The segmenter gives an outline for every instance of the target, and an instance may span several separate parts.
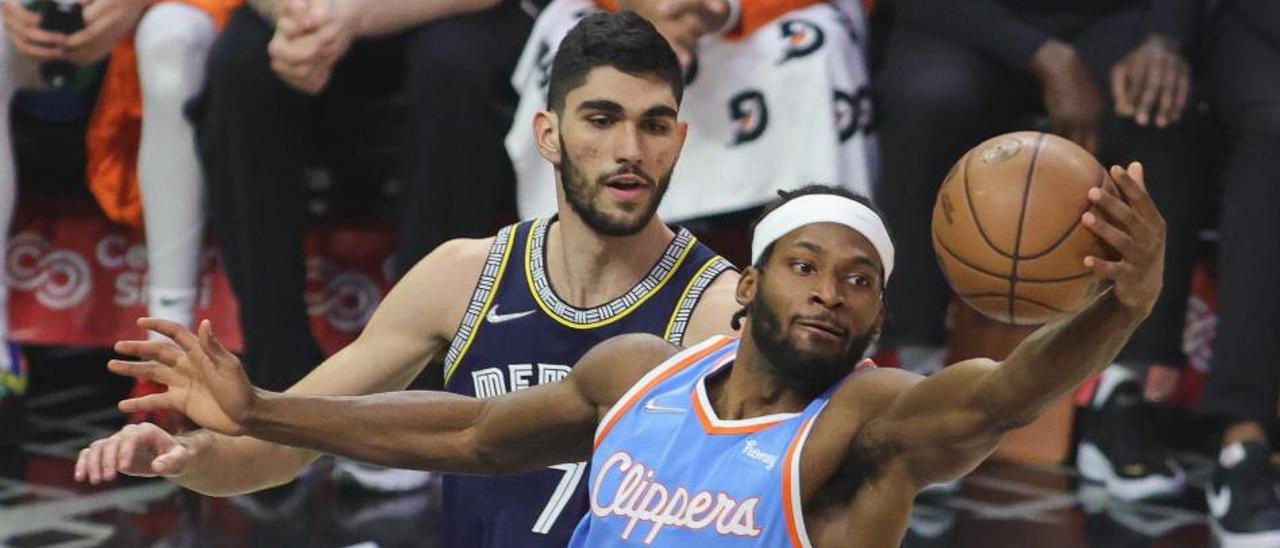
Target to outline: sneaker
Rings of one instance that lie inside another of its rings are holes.
[[[1185,488],[1185,473],[1168,452],[1155,438],[1149,409],[1143,401],[1141,385],[1134,378],[1108,379],[1114,366],[1105,373],[1093,402],[1083,413],[1081,424],[1081,440],[1077,447],[1076,465],[1081,476],[1090,481],[1102,484],[1111,495],[1126,501],[1131,501],[1178,494]]]
[[[417,490],[423,488],[432,482],[436,476],[430,472],[416,470],[388,468],[346,459],[337,459],[333,469],[333,477],[341,484],[352,484],[369,490],[386,493],[396,493]]]
[[[1222,548],[1272,548],[1280,546],[1280,497],[1275,488],[1275,473],[1271,466],[1268,448],[1260,442],[1248,442],[1229,445],[1222,450],[1210,483],[1206,489],[1206,497],[1211,515],[1211,527]]]

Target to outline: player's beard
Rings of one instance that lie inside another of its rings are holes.
[[[634,235],[644,228],[654,216],[669,185],[674,167],[659,178],[656,185],[654,178],[640,168],[624,166],[611,172],[600,175],[594,183],[590,182],[573,161],[572,156],[560,138],[561,162],[559,169],[561,176],[561,182],[567,201],[574,212],[593,230],[601,235],[618,237]],[[634,212],[630,215],[609,215],[598,208],[597,203],[606,187],[607,178],[624,173],[633,174],[644,179],[653,189],[649,202],[639,206],[638,212]]]
[[[873,339],[871,332],[859,334],[847,334],[847,348],[842,352],[823,354],[800,350],[792,341],[775,308],[770,305],[762,291],[758,291],[749,306],[749,316],[752,340],[763,356],[770,371],[782,383],[813,395],[819,394],[853,371],[858,362],[863,358]]]

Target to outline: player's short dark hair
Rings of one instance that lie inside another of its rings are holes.
[[[586,16],[570,31],[561,43],[552,63],[548,93],[548,108],[562,114],[567,94],[584,83],[589,72],[596,67],[607,66],[632,75],[655,75],[669,83],[677,103],[681,103],[684,83],[681,68],[674,52],[666,40],[649,21],[631,11],[613,13],[603,12]]]

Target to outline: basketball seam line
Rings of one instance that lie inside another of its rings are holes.
[[[1082,215],[1089,210],[1091,206],[1086,204],[1085,208],[1076,215],[1075,220],[1057,240],[1044,250],[1038,253],[1021,257],[1024,260],[1031,260],[1040,258],[1050,253],[1064,242],[1081,224]],[[1104,188],[1106,172],[1104,167],[1101,172],[1098,182],[1094,187],[1097,188]]]
[[[1038,137],[1029,162],[1020,209],[1015,240],[1014,253],[1009,281],[1008,306],[1008,315],[1011,322],[1015,319],[1014,315],[1016,291],[1016,287],[1018,280],[1018,267],[1021,244],[1024,234],[1025,223],[1029,194],[1034,179],[1036,162],[1044,140],[1044,134],[1040,133]]]
[[[978,272],[989,276],[1008,280],[1010,277],[1004,274],[989,270],[983,267],[968,261],[961,256],[949,246],[938,236],[935,231],[933,236],[940,248],[962,265]],[[1025,283],[1057,283],[1070,281],[1086,277],[1094,273],[1087,269],[1077,274],[1058,278],[1020,278],[1019,281]]]
[[[1014,300],[1022,301],[1037,305],[1058,313],[1067,312],[1063,310],[1038,300],[1019,296],[1013,296]],[[1000,293],[971,293],[969,294],[959,294],[963,298],[988,297],[996,297],[1003,298],[1008,297],[1004,294]]]
[[[966,195],[966,202],[970,210],[975,225],[980,235],[990,248],[1000,255],[1007,258],[1013,258],[1013,256],[1005,252],[994,244],[986,232],[976,211],[969,183],[969,169],[973,157],[969,157],[965,162],[963,173],[964,190]]]

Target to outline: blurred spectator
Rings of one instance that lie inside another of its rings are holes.
[[[1273,487],[1276,480],[1271,463],[1268,429],[1274,426],[1280,402],[1280,214],[1280,163],[1276,162],[1280,145],[1280,2],[1269,0],[1234,0],[1219,3],[1221,18],[1215,18],[1206,46],[1206,71],[1203,80],[1214,117],[1223,130],[1228,152],[1220,178],[1223,188],[1218,263],[1219,318],[1212,365],[1202,403],[1202,411],[1223,421],[1222,447],[1207,494],[1214,532],[1224,548],[1243,546],[1280,546],[1280,502]]]
[[[1189,63],[1184,52],[1193,36],[1197,0],[953,0],[945,2],[898,0],[881,6],[895,8],[880,70],[874,75],[881,107],[882,174],[877,197],[900,243],[900,285],[912,291],[888,294],[888,323],[882,347],[896,349],[904,366],[925,374],[940,367],[946,334],[944,315],[951,295],[935,262],[930,237],[931,212],[937,188],[952,164],[968,149],[992,135],[1027,127],[1032,116],[1046,112],[1053,130],[1094,151],[1105,165],[1139,160],[1145,164],[1153,196],[1169,224],[1164,296],[1117,360],[1128,367],[1109,367],[1083,420],[1084,432],[1077,463],[1085,477],[1106,483],[1109,492],[1129,500],[1179,491],[1185,478],[1153,440],[1148,427],[1136,427],[1143,419],[1141,369],[1154,363],[1177,367],[1185,361],[1180,344],[1190,283],[1191,249],[1197,220],[1191,203],[1200,177]],[[1097,423],[1116,428],[1090,428]]]
[[[546,106],[547,70],[563,36],[583,15],[602,10],[630,9],[649,19],[674,46],[685,67],[687,84],[681,116],[690,126],[682,157],[658,214],[670,222],[754,208],[775,197],[776,191],[815,181],[839,181],[854,190],[867,194],[874,173],[868,83],[864,59],[866,27],[861,5],[851,1],[821,2],[814,0],[638,0],[556,0],[541,14],[512,80],[520,95],[520,106],[505,142],[517,174],[517,205],[522,219],[554,213],[558,191],[552,168],[538,155],[533,134],[524,122]]]
[[[484,235],[496,224],[493,202],[511,178],[509,162],[501,147],[501,136],[510,123],[510,104],[515,100],[507,79],[533,20],[518,0],[460,0],[434,2],[252,0],[235,12],[211,52],[207,85],[197,106],[199,148],[209,190],[214,230],[223,247],[230,280],[240,303],[247,366],[255,384],[280,391],[293,384],[322,360],[321,350],[312,333],[303,296],[306,274],[302,244],[306,214],[304,170],[309,133],[318,129],[334,135],[351,129],[320,125],[314,121],[350,117],[358,105],[387,100],[403,87],[407,101],[405,144],[407,171],[401,191],[401,243],[396,264],[401,273],[447,237]]]
[[[3,0],[4,29],[0,31],[0,228],[6,235],[11,225],[16,188],[9,114],[10,101],[18,89],[47,87],[41,64],[63,62],[85,67],[112,56],[87,135],[88,182],[108,217],[131,226],[144,225],[149,269],[148,314],[190,325],[196,300],[196,282],[203,221],[202,195],[191,125],[182,116],[182,104],[197,91],[203,80],[203,63],[217,29],[238,0],[182,0],[154,2],[147,0],[96,0],[83,6],[84,29],[65,34],[42,29],[43,16],[21,0]],[[16,346],[6,341],[0,356],[0,379],[18,379],[21,359]],[[0,340],[7,339],[7,289],[0,285]],[[22,391],[24,383],[19,380],[0,381],[0,391]],[[65,85],[77,86],[74,75]]]

